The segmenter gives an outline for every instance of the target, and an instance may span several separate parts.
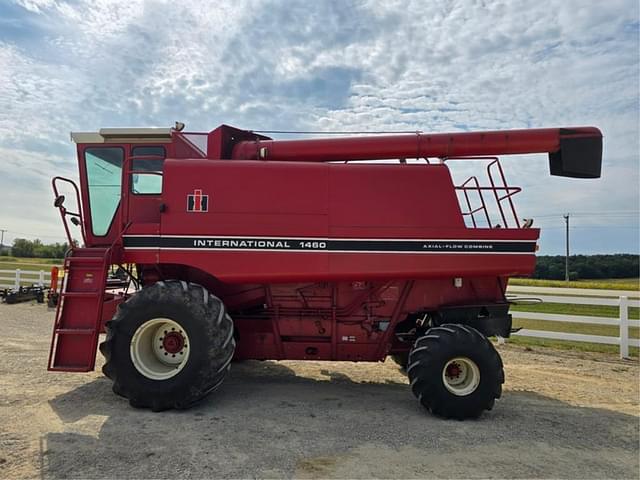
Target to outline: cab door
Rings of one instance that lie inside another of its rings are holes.
[[[127,203],[126,224],[130,225],[126,233],[159,233],[161,207],[164,161],[167,154],[165,145],[131,145],[127,165],[127,176],[125,184],[126,191],[122,193],[129,199]]]
[[[87,246],[103,246],[111,245],[121,232],[122,192],[126,151],[126,145],[109,145],[97,144],[78,147],[83,210],[83,220]]]

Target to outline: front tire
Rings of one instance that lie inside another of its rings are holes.
[[[113,392],[128,398],[131,406],[159,411],[174,408],[181,409],[188,408],[219,387],[228,372],[235,348],[232,319],[226,314],[223,303],[200,285],[179,281],[165,281],[146,287],[120,306],[114,318],[107,323],[107,338],[99,347],[106,360],[102,373],[113,380]]]
[[[504,380],[503,365],[499,355],[489,340],[473,327],[457,324],[446,324],[433,328],[416,341],[410,353],[407,371],[413,392],[423,406],[436,415],[446,418],[462,419],[479,417],[484,410],[491,410],[496,399],[500,397]]]

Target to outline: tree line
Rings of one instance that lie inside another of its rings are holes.
[[[636,278],[640,276],[640,256],[629,254],[615,254],[611,255],[573,255],[569,257],[569,280],[586,279],[627,278]],[[565,280],[565,256],[537,256],[536,270],[532,278],[556,280]]]
[[[10,254],[15,257],[38,258],[64,258],[65,253],[69,248],[67,242],[63,243],[43,244],[39,239],[31,240],[20,238],[16,238],[13,242],[10,253],[8,249],[3,249],[0,253],[1,256],[7,256]]]

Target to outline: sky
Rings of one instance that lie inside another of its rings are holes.
[[[640,73],[639,7],[637,1],[448,1],[340,0],[266,1],[0,0],[0,229],[5,229],[4,244],[16,238],[40,238],[46,243],[64,240],[63,228],[53,207],[50,180],[55,174],[77,178],[77,163],[69,132],[128,126],[171,126],[179,119],[191,131],[208,131],[223,123],[255,130],[374,131],[416,130],[438,132],[593,125],[604,133],[603,174],[599,180],[550,178],[545,154],[509,157],[503,163],[510,184],[524,188],[515,199],[520,218],[533,218],[542,231],[539,254],[564,254],[565,245],[564,214],[570,214],[571,253],[640,253],[639,231]]]

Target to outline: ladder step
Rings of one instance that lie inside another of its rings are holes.
[[[82,247],[80,248],[75,248],[72,252],[72,254],[81,254],[87,252],[98,252],[103,253],[107,251],[109,249],[102,247]]]
[[[89,291],[87,292],[64,292],[60,293],[61,298],[62,297],[77,298],[96,298],[101,296],[103,292],[101,291]]]
[[[77,334],[75,335],[82,334],[93,334],[97,331],[95,329],[87,328],[56,328],[55,331],[56,334]]]
[[[69,263],[104,263],[104,258],[102,257],[85,257],[79,256],[81,257],[69,257],[65,260]]]
[[[50,371],[71,372],[88,372],[93,370],[93,367],[87,366],[79,366],[81,367],[73,366],[51,366],[47,369]]]
[[[63,289],[67,290],[60,293],[61,301],[56,312],[54,331],[50,351],[48,369],[54,371],[87,372],[92,370],[95,364],[96,350],[100,329],[109,261],[109,249],[101,248],[77,248],[64,261],[65,281]]]

